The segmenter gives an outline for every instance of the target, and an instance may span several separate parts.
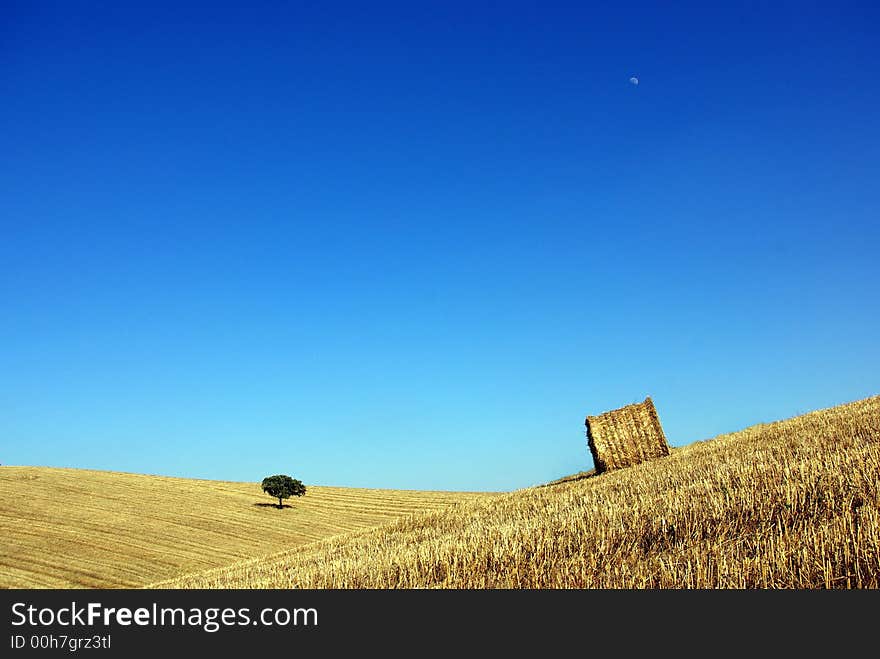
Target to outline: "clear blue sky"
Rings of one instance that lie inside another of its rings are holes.
[[[213,3],[2,3],[0,22],[0,461],[249,481],[286,472],[310,484],[427,489],[504,490],[528,486],[591,467],[583,417],[652,396],[673,445],[880,393],[880,228],[880,12],[866,3],[597,4],[541,3],[240,3],[235,10]]]

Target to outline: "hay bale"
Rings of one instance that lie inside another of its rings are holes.
[[[669,455],[669,447],[652,400],[648,396],[643,403],[633,404],[595,416],[586,416],[586,422],[588,442],[597,473],[628,467],[649,460]]]

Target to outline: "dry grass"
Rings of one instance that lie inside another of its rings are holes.
[[[254,483],[206,481],[84,470],[1,466],[0,479],[0,588],[132,587],[253,557],[382,523],[419,512],[440,508],[459,501],[487,495],[461,493],[358,489],[309,486],[305,497],[288,501],[294,508],[281,510],[268,506],[274,502]]]
[[[212,588],[879,588],[880,578],[880,396],[779,422],[758,426],[672,451],[670,457],[598,476],[455,505],[450,508],[393,522],[380,528],[317,542],[266,560],[256,560],[166,582],[161,587]]]
[[[644,402],[625,406],[596,416],[586,416],[588,444],[593,457],[596,472],[599,473],[633,466],[646,461],[669,455],[670,451],[652,399],[648,397]]]

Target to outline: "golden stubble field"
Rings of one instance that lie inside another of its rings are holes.
[[[761,425],[678,449],[668,457],[617,472],[455,504],[447,508],[306,545],[266,559],[253,560],[156,584],[165,588],[859,588],[880,588],[880,396],[770,424]]]
[[[306,497],[292,500],[293,509],[277,510],[256,483],[202,481],[120,473],[29,467],[0,466],[0,587],[337,588],[879,588],[880,577],[880,396],[756,427],[677,449],[668,457],[621,471],[502,494],[372,490],[310,486]]]
[[[121,473],[57,468],[2,466],[0,470],[0,588],[136,587],[191,572],[219,566],[365,528],[465,500],[490,496],[486,494],[344,488],[309,486],[305,497],[286,500],[293,508],[277,509],[257,483],[207,481]]]

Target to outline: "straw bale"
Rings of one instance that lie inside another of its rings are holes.
[[[644,402],[629,405],[595,416],[586,416],[586,422],[588,442],[597,473],[628,467],[650,460],[669,455],[669,447],[652,400],[648,396]]]

